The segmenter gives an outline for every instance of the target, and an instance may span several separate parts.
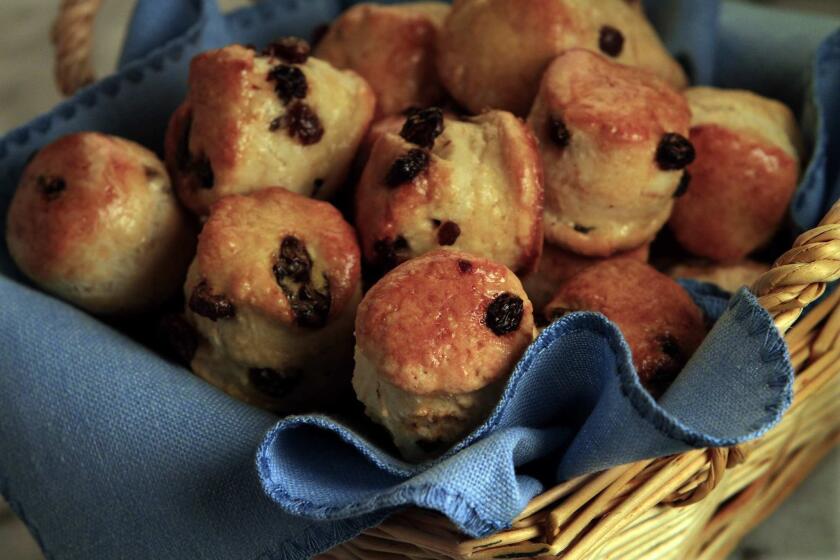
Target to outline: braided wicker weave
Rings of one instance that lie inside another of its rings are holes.
[[[825,298],[802,320],[796,323],[804,308],[824,295],[827,284],[840,279],[840,202],[836,203],[818,226],[802,235],[753,286],[753,290],[785,336],[796,372],[794,401],[782,422],[764,437],[736,448],[699,450],[660,459],[642,461],[573,479],[550,489],[533,499],[508,530],[481,539],[467,540],[444,516],[419,509],[396,514],[380,525],[318,557],[322,560],[385,560],[395,558],[423,560],[516,558],[562,556],[565,560],[594,559],[718,559],[726,557],[744,535],[776,509],[840,439],[840,290]],[[56,79],[61,92],[68,96],[94,79],[91,58],[93,20],[102,0],[63,0],[52,34],[56,49]]]

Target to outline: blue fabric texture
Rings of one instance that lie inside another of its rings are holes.
[[[326,549],[379,522],[396,509],[412,504],[443,512],[469,535],[484,535],[505,527],[532,497],[559,480],[622,463],[708,446],[729,445],[759,436],[777,422],[790,402],[792,373],[786,349],[767,315],[746,290],[731,298],[706,284],[684,283],[715,327],[670,390],[657,403],[642,390],[633,372],[628,348],[616,327],[599,314],[574,313],[546,329],[518,365],[491,418],[439,460],[420,465],[407,464],[376,445],[365,430],[321,415],[282,419],[233,400],[97,320],[33,288],[15,271],[4,245],[0,251],[0,489],[52,559],[195,558],[301,559]],[[185,93],[189,59],[199,51],[233,42],[263,44],[281,34],[307,35],[317,25],[331,20],[349,2],[337,0],[272,0],[225,16],[211,0],[140,0],[120,60],[120,70],[0,140],[0,214],[3,218],[26,158],[43,145],[73,130],[98,130],[131,138],[159,150],[167,120]],[[836,22],[712,2],[660,0],[646,3],[667,45],[687,61],[699,81],[779,93],[802,113],[813,157],[797,196],[793,216],[801,227],[813,225],[837,196],[840,108],[830,94],[840,86],[840,36]],[[811,69],[812,81],[803,79],[802,69]],[[772,54],[772,64],[755,62]]]

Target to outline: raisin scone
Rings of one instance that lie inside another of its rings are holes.
[[[573,311],[592,311],[602,313],[619,327],[631,350],[634,364],[642,384],[655,396],[661,395],[675,378],[705,337],[706,328],[702,312],[683,288],[672,279],[644,263],[631,259],[610,259],[584,270],[563,283],[545,310],[546,317],[555,319]]]
[[[353,384],[357,397],[365,406],[367,415],[390,432],[398,449],[408,460],[420,460],[440,453],[465,436],[482,422],[494,407],[513,368],[534,337],[532,307],[517,277],[504,266],[463,252],[441,249],[404,263],[389,273],[366,294],[359,307],[356,322],[356,361]]]
[[[446,95],[438,78],[435,63],[435,51],[439,33],[450,7],[443,2],[410,2],[393,6],[365,3],[353,6],[336,19],[314,50],[315,56],[329,62],[337,68],[354,70],[368,81],[377,96],[377,117],[399,113],[412,106],[427,106],[440,103]]]
[[[545,244],[537,271],[523,279],[524,288],[534,306],[535,310],[542,310],[549,302],[562,283],[584,269],[604,261],[605,258],[589,257],[573,253],[549,244]],[[629,258],[644,262],[648,261],[650,249],[650,245],[646,244],[640,247],[607,258]]]
[[[543,72],[554,57],[574,48],[585,48],[602,54],[619,63],[648,70],[678,89],[685,87],[688,82],[681,67],[667,52],[641,10],[624,0],[540,0],[524,2],[520,0],[456,0],[443,28],[438,48],[438,72],[443,83],[451,95],[462,105],[475,112],[490,108],[507,110],[522,116],[527,114],[536,95]]]
[[[691,114],[685,98],[665,82],[646,71],[614,63],[599,55],[585,50],[572,50],[557,58],[546,71],[536,101],[528,119],[539,140],[545,174],[545,241],[583,255],[604,257],[635,248],[650,241],[668,220],[675,197],[683,194],[683,169],[693,160],[694,150],[688,138]]]
[[[447,116],[438,108],[413,111],[405,121],[399,134],[384,131],[373,147],[356,192],[357,224],[365,259],[380,270],[387,270],[406,260],[439,247],[451,247],[491,259],[523,275],[536,267],[542,247],[542,172],[535,140],[527,126],[510,113],[495,111],[461,120]]]
[[[309,56],[309,45],[300,39],[286,38],[272,44],[262,51],[236,45],[200,54],[191,61],[186,100],[171,118],[166,137],[166,160],[181,201],[196,214],[206,214],[211,204],[223,196],[231,194],[246,194],[267,185],[281,186],[292,192],[324,199],[332,195],[343,183],[358,147],[373,117],[375,97],[366,81],[353,72],[337,70],[328,63]]]
[[[723,262],[737,262],[772,238],[785,216],[799,179],[801,142],[794,115],[783,103],[745,91],[700,87],[687,90],[686,95],[693,114],[690,139],[697,152],[696,160],[688,169],[690,180],[686,194],[676,203],[669,224],[681,246],[696,255]]]
[[[196,374],[237,398],[279,412],[299,412],[330,406],[349,393],[353,346],[353,320],[361,292],[359,251],[353,229],[330,204],[298,195],[279,188],[269,188],[246,195],[231,195],[215,203],[199,237],[197,254],[189,270],[184,292],[187,303],[186,318],[198,332],[200,342],[190,365]]]
[[[724,290],[733,293],[743,286],[751,287],[759,277],[770,269],[769,264],[746,260],[726,264],[716,263],[693,262],[676,265],[668,270],[668,274],[674,278],[686,278],[714,284]]]
[[[8,211],[6,238],[10,254],[23,273],[45,290],[95,314],[134,314],[152,310],[178,291],[195,248],[195,230],[188,217],[179,206],[163,163],[149,150],[131,141],[94,132],[82,132],[63,137],[42,148],[25,169]]]

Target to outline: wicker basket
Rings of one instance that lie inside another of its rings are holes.
[[[633,463],[573,479],[550,489],[533,499],[508,530],[480,539],[467,539],[441,514],[423,510],[411,510],[396,514],[380,525],[318,557],[323,560],[452,559],[501,559],[562,556],[566,560],[591,559],[724,559],[744,535],[773,512],[840,440],[840,290],[826,297],[797,324],[803,309],[824,295],[826,284],[840,279],[840,205],[838,201],[817,227],[807,232],[752,287],[786,339],[796,371],[794,402],[781,423],[761,439],[736,447],[692,451],[678,455]],[[56,81],[66,96],[95,79],[90,61],[92,23],[102,0],[63,0],[52,37],[56,46]]]

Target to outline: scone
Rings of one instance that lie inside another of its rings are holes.
[[[510,113],[494,111],[463,120],[445,116],[440,109],[432,108],[411,112],[398,135],[387,131],[377,140],[363,173],[356,192],[357,224],[365,259],[383,272],[408,259],[442,246],[465,251],[499,262],[521,275],[533,270],[540,255],[542,243],[542,175],[536,143],[527,126]]]
[[[537,270],[523,279],[523,285],[535,309],[541,311],[549,302],[562,283],[584,269],[604,261],[606,258],[589,257],[573,253],[549,244],[545,244]],[[629,258],[644,262],[648,261],[650,245],[646,244],[635,249],[621,253],[609,258]]]
[[[673,198],[681,194],[682,171],[694,158],[694,149],[687,138],[691,114],[684,97],[662,80],[645,71],[614,63],[599,55],[585,50],[572,50],[557,58],[547,69],[528,121],[538,137],[545,171],[545,241],[583,255],[604,257],[635,248],[650,241],[667,221],[673,205]]]
[[[408,460],[419,460],[440,453],[465,436],[483,421],[495,405],[511,372],[533,337],[532,307],[517,277],[504,266],[458,251],[441,249],[404,263],[388,274],[367,293],[359,306],[356,322],[356,364],[352,382],[357,396],[365,406],[367,415],[390,432],[397,447]]]
[[[309,46],[300,39],[282,39],[261,52],[237,45],[200,54],[190,64],[188,99],[172,116],[166,136],[166,160],[179,196],[187,207],[198,214],[206,214],[213,202],[228,194],[245,194],[268,185],[281,186],[292,192],[324,199],[332,195],[344,181],[356,151],[372,119],[376,99],[367,83],[354,72],[337,70],[328,63],[308,56]]]
[[[690,139],[697,152],[696,160],[688,169],[690,180],[687,191],[676,203],[669,224],[678,242],[686,249],[696,255],[719,261],[737,262],[770,240],[782,221],[798,182],[801,150],[799,133],[792,112],[782,103],[745,91],[704,88],[687,89],[686,95],[693,114]]]
[[[82,308],[97,314],[133,314],[152,310],[178,291],[195,248],[195,231],[174,196],[167,173],[161,161],[150,151],[131,141],[98,133],[85,132],[65,136],[41,149],[25,169],[8,211],[6,237],[10,254],[22,272],[45,290]]]
[[[703,314],[685,290],[673,280],[644,263],[631,259],[611,259],[584,270],[563,283],[544,311],[548,318],[556,318],[573,311],[593,311],[602,313],[619,327],[631,350],[635,367],[642,383],[653,395],[658,396],[669,386],[702,341],[706,333]]]
[[[724,290],[733,293],[743,286],[751,287],[760,276],[769,270],[770,266],[766,264],[750,260],[745,260],[728,264],[695,262],[676,265],[668,270],[668,274],[674,278],[686,278],[714,284]]]
[[[237,398],[279,412],[297,412],[327,407],[349,393],[353,346],[353,320],[361,293],[359,252],[353,229],[330,204],[302,197],[277,187],[242,195],[231,195],[215,203],[199,237],[197,254],[189,270],[184,292],[187,303],[186,317],[201,336],[191,364],[194,373]]]
[[[336,19],[315,48],[315,56],[327,61],[337,68],[354,70],[368,81],[377,96],[377,117],[399,113],[412,106],[424,107],[440,103],[445,94],[438,78],[435,63],[435,49],[439,33],[450,7],[443,2],[410,2],[393,6],[365,3],[353,6]]]
[[[677,88],[686,87],[687,80],[680,66],[669,55],[641,10],[624,0],[456,0],[443,28],[438,48],[438,72],[445,87],[458,102],[475,113],[490,108],[507,110],[522,116],[527,114],[536,95],[543,72],[555,57],[573,48],[589,49],[620,63],[650,71]]]

